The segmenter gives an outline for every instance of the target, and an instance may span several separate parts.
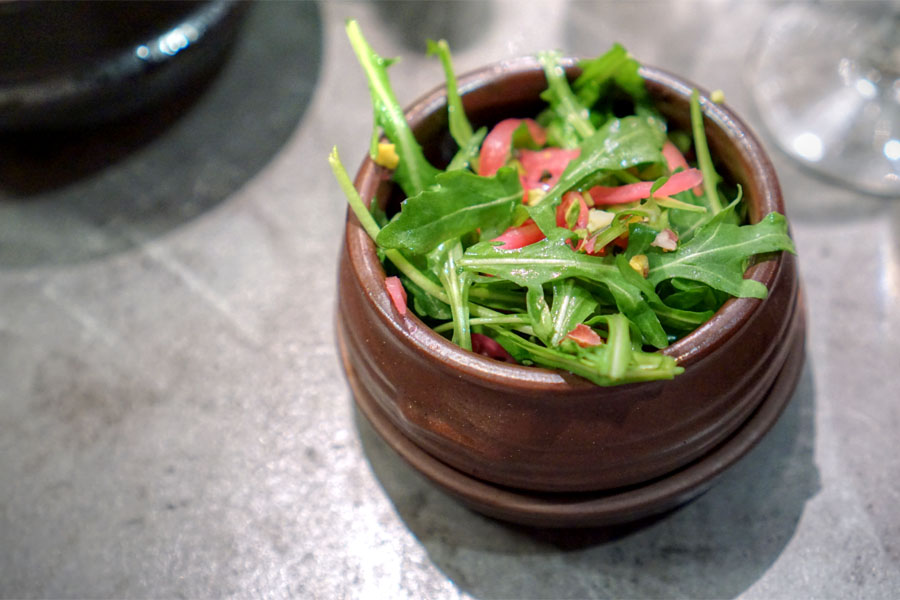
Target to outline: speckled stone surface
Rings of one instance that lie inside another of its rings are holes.
[[[900,464],[896,441],[900,412],[900,202],[868,197],[817,180],[773,149],[798,247],[810,321],[807,364],[796,395],[773,431],[710,491],[686,507],[654,520],[611,530],[541,531],[501,524],[471,513],[414,473],[385,446],[355,410],[337,356],[333,330],[336,263],[346,206],[326,164],[334,144],[352,169],[366,150],[371,120],[366,84],[343,34],[343,19],[355,16],[380,54],[404,57],[391,71],[402,104],[442,81],[440,66],[423,55],[425,37],[448,38],[458,71],[550,47],[590,56],[619,40],[642,60],[725,92],[730,105],[759,127],[743,73],[754,38],[774,3],[694,0],[689,2],[267,2],[253,6],[234,52],[213,82],[157,114],[85,135],[34,141],[0,139],[0,597],[585,598],[589,597],[894,598],[900,596]]]

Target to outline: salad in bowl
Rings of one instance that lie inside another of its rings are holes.
[[[504,361],[566,370],[602,386],[671,378],[683,371],[672,356],[658,352],[706,323],[729,298],[766,298],[768,291],[764,283],[743,277],[750,263],[760,255],[794,249],[783,214],[773,211],[748,224],[740,185],[731,184],[718,173],[705,136],[698,91],[691,93],[691,132],[671,131],[647,92],[639,65],[619,44],[595,59],[579,62],[580,74],[569,82],[559,52],[543,52],[537,57],[546,77],[545,107],[533,117],[507,117],[488,127],[472,128],[459,94],[447,44],[431,42],[428,50],[439,57],[446,71],[448,125],[456,150],[446,163],[435,167],[418,143],[390,87],[386,69],[390,62],[375,53],[352,20],[347,31],[367,76],[373,100],[376,130],[371,145],[371,159],[389,171],[405,197],[393,213],[366,208],[335,153],[329,158],[357,219],[374,241],[389,273],[384,285],[400,315],[411,309],[420,319],[464,349]]]
[[[764,434],[792,394],[801,368],[805,332],[799,279],[781,193],[772,165],[750,130],[730,109],[676,76],[639,63],[618,45],[595,59],[579,60],[553,52],[502,61],[457,77],[445,42],[429,43],[447,81],[402,109],[388,82],[389,60],[377,55],[351,20],[346,29],[371,90],[375,127],[366,134],[369,150],[353,179],[334,150],[329,160],[349,205],[338,275],[337,330],[342,361],[358,407],[385,441],[434,482],[483,512],[522,522],[593,524],[646,514],[688,499]]]

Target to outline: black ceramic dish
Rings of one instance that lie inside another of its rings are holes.
[[[168,99],[186,84],[213,72],[220,62],[237,30],[246,5],[236,0],[208,0],[187,2],[149,1],[42,1],[0,0],[0,131],[15,132],[90,126],[124,117]]]

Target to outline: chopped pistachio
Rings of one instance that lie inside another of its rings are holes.
[[[646,278],[649,273],[649,262],[647,256],[643,254],[637,254],[629,260],[629,265],[643,277]]]
[[[541,202],[546,195],[546,191],[538,188],[534,188],[527,191],[527,198],[526,203],[530,206],[534,206]]]
[[[587,230],[592,233],[605,229],[611,224],[615,217],[615,214],[611,212],[599,209],[589,209],[588,218]]]
[[[399,163],[399,157],[396,152],[394,144],[382,142],[378,144],[378,153],[374,160],[376,164],[391,169],[395,169]]]

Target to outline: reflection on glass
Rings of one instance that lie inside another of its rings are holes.
[[[900,197],[900,2],[856,2],[845,5],[812,2],[787,4],[774,12],[763,28],[751,54],[749,84],[760,115],[769,133],[782,150],[816,171],[857,189],[877,194]]]

